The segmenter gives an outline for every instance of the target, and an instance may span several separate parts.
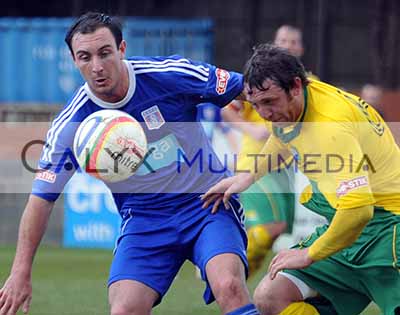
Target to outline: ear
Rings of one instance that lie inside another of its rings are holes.
[[[303,87],[302,82],[300,78],[301,77],[295,77],[294,80],[294,85],[291,90],[292,96],[297,96],[303,93]]]
[[[121,61],[122,59],[126,59],[125,58],[126,49],[127,45],[125,40],[122,40],[119,47],[120,57]]]

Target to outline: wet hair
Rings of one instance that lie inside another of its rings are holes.
[[[80,16],[69,29],[65,37],[65,41],[73,55],[72,43],[72,38],[76,33],[87,34],[94,33],[98,29],[104,27],[108,28],[111,32],[115,40],[117,47],[119,47],[121,42],[123,38],[122,33],[122,25],[118,19],[110,16],[103,13],[93,12],[89,12],[85,14]]]
[[[250,88],[254,87],[262,91],[266,90],[263,86],[264,81],[268,79],[272,80],[276,85],[280,87],[288,94],[289,94],[290,89],[294,87],[296,77],[300,78],[303,86],[307,86],[308,82],[305,69],[300,60],[283,49],[271,44],[261,44],[253,48],[253,54],[247,62],[244,69],[244,81],[248,84]]]

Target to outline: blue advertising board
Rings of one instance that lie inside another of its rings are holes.
[[[3,62],[0,74],[0,102],[14,103],[63,104],[71,97],[76,88],[82,84],[82,79],[72,60],[68,47],[64,42],[64,38],[67,31],[74,19],[70,18],[0,18],[0,58]],[[150,19],[127,17],[122,18],[124,28],[124,36],[127,42],[127,57],[137,55],[146,55],[150,56],[178,54],[192,59],[212,62],[213,26],[209,19],[182,20],[172,19]]]
[[[121,220],[109,190],[102,182],[84,173],[76,173],[71,179],[64,189],[65,196],[64,201],[64,234],[63,243],[64,247],[103,248],[113,248],[119,233]]]

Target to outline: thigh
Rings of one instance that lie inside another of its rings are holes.
[[[254,299],[256,303],[260,305],[265,305],[264,307],[268,308],[270,312],[274,314],[278,314],[284,309],[291,303],[300,301],[304,300],[301,292],[294,282],[287,277],[282,275],[283,274],[278,274],[275,279],[271,280],[267,273],[257,286],[254,293]]]
[[[159,244],[154,236],[146,234],[142,235],[130,234],[126,234],[120,239],[114,255],[113,261],[111,266],[108,284],[110,286],[117,281],[126,280],[131,280],[139,282],[145,285],[158,293],[158,298],[155,304],[158,304],[169,288],[177,273],[185,260],[184,251],[171,240],[170,242],[164,238]],[[161,239],[163,235],[158,235],[157,238]],[[154,238],[154,242],[150,241]]]
[[[234,254],[235,258],[232,267],[228,272],[241,272],[245,270],[246,274],[248,265],[246,255],[247,237],[244,229],[237,217],[231,210],[225,210],[221,207],[219,211],[215,214],[210,214],[207,219],[206,223],[196,239],[193,246],[190,259],[194,264],[198,266],[201,272],[202,279],[207,283],[206,291],[204,297],[206,303],[211,303],[214,299],[207,277],[206,270],[207,263],[214,257],[218,255],[227,253]]]
[[[213,288],[215,284],[221,282],[225,279],[235,278],[240,280],[243,284],[243,288],[245,289],[245,269],[243,263],[241,259],[238,255],[230,253],[226,253],[215,256],[209,260],[206,266],[206,270],[207,280],[210,284],[211,288]]]
[[[132,280],[121,280],[115,282],[110,285],[109,290],[109,302],[111,309],[112,314],[128,313],[143,314],[150,314],[153,306],[159,298],[159,295],[156,291],[142,283]]]
[[[360,271],[363,282],[367,291],[373,301],[377,304],[384,315],[389,315],[400,314],[400,274],[397,269],[390,267],[374,267],[376,268],[371,268]]]
[[[291,274],[305,283],[311,288],[315,290],[330,301],[339,315],[349,315],[358,314],[370,303],[371,299],[369,296],[364,293],[364,288],[358,273],[355,270],[344,265],[334,258],[328,258],[324,260],[319,261],[304,269],[300,270],[285,270],[285,273]]]
[[[207,281],[214,293],[216,288],[221,288],[226,289],[226,285],[225,287],[224,284],[228,283],[236,288],[241,288],[240,292],[237,292],[237,295],[240,296],[244,295],[249,299],[249,294],[246,285],[245,268],[241,259],[238,255],[231,253],[225,253],[223,254],[219,254],[215,256],[209,260],[206,266],[206,271]]]

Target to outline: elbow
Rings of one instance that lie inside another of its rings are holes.
[[[364,226],[368,224],[368,222],[372,219],[374,214],[374,210],[373,206],[365,206],[363,210],[360,214],[359,222],[363,224]]]

